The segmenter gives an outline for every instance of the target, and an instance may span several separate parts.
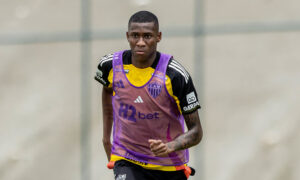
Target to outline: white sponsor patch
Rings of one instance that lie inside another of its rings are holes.
[[[126,174],[119,174],[116,179],[117,180],[125,180],[126,178]]]
[[[103,76],[103,72],[100,70],[99,70],[96,72],[97,76],[102,77]]]
[[[199,102],[196,102],[194,103],[184,107],[183,108],[184,111],[189,111],[193,109],[197,106],[200,106]]]
[[[96,76],[96,79],[102,83],[104,85],[108,84],[107,83],[102,77]]]
[[[197,101],[196,98],[194,91],[192,92],[188,94],[187,93],[186,99],[187,97],[187,103],[189,104],[193,103]]]

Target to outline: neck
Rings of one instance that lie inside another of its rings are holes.
[[[131,61],[132,59],[132,63],[135,67],[140,68],[146,68],[151,66],[155,60],[157,52],[156,54],[156,51],[155,51],[146,58],[141,58],[143,57],[134,56],[132,53]]]

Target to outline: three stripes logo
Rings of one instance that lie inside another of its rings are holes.
[[[102,67],[104,63],[108,62],[113,60],[113,54],[108,54],[110,55],[107,55],[101,58],[100,62],[100,66]]]
[[[186,83],[188,83],[189,77],[189,75],[183,66],[175,60],[173,58],[172,60],[168,66],[180,73],[184,78]]]
[[[141,97],[142,96],[138,96],[135,100],[134,103],[143,103],[143,101]]]

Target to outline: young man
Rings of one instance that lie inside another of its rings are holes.
[[[150,12],[146,11],[140,11],[131,16],[128,25],[127,39],[130,46],[130,50],[122,51],[112,54],[104,56],[100,61],[95,79],[104,85],[102,94],[103,116],[103,144],[109,161],[108,167],[114,169],[115,179],[118,180],[168,179],[177,180],[187,179],[191,169],[186,165],[189,157],[187,149],[199,143],[202,137],[202,130],[198,114],[198,110],[200,107],[197,96],[191,77],[181,65],[169,55],[161,53],[157,51],[157,43],[160,42],[162,35],[159,31],[159,24],[156,16]],[[113,126],[113,143],[110,142],[112,126]],[[184,120],[189,131],[184,132]]]

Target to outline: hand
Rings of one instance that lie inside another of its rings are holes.
[[[169,155],[168,154],[172,152],[172,150],[170,148],[167,143],[164,143],[160,140],[150,139],[148,140],[150,147],[151,150],[155,156],[165,157]]]

